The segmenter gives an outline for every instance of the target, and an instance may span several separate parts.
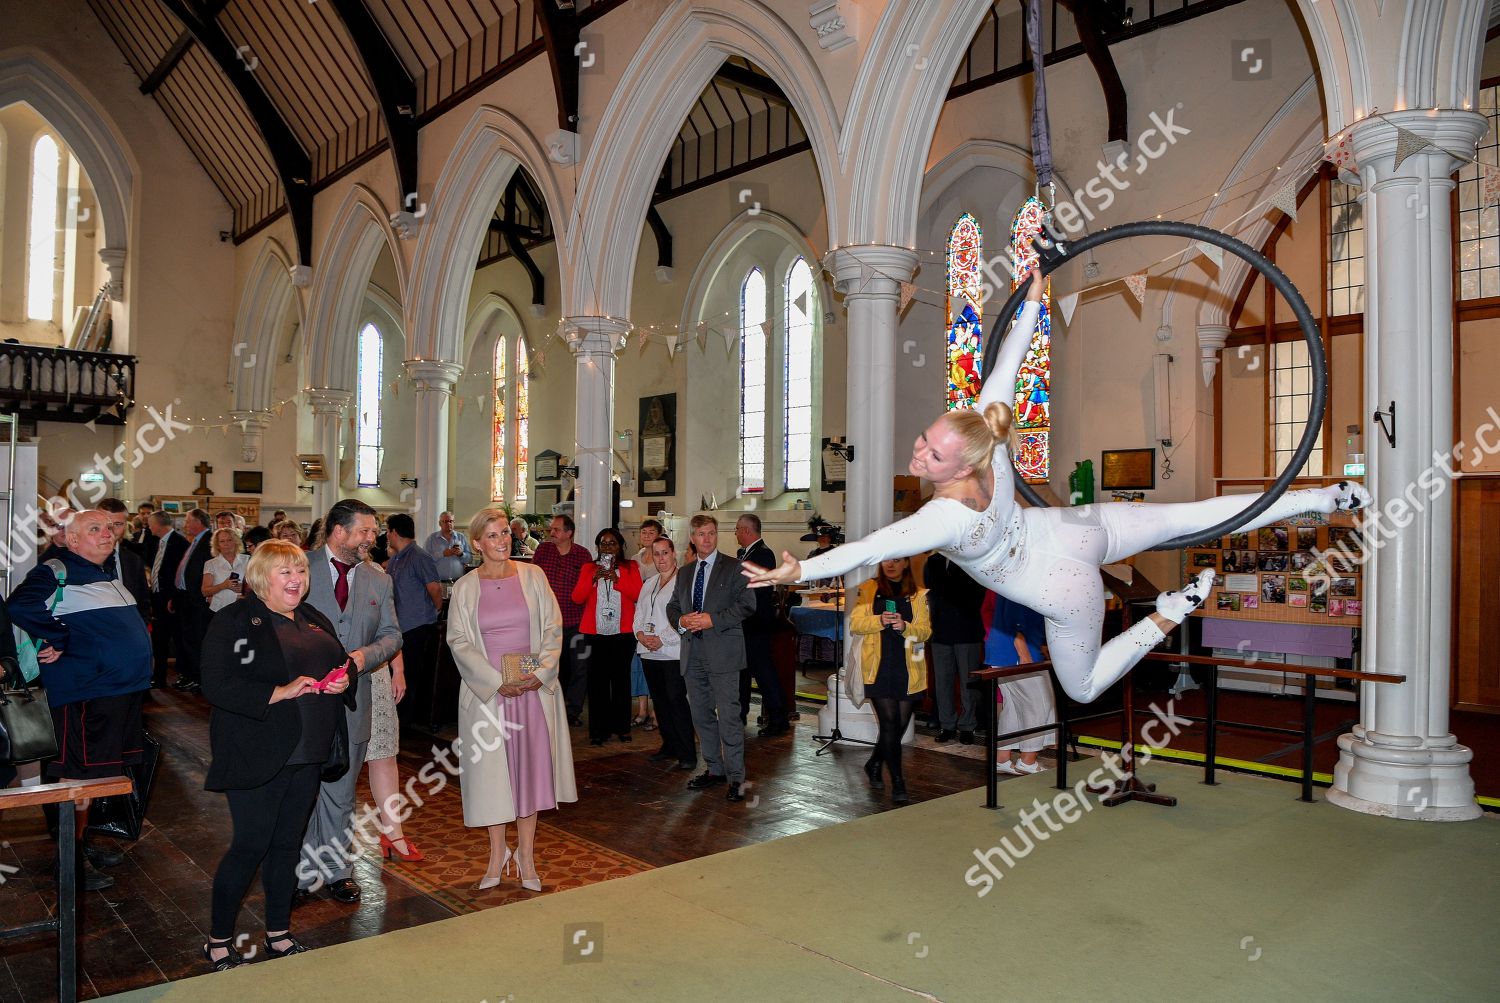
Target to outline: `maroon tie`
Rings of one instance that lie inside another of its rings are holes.
[[[341,610],[345,609],[347,604],[349,588],[348,581],[348,574],[352,566],[334,558],[330,559],[337,572],[337,576],[334,588],[335,597]]]

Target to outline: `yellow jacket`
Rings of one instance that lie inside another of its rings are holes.
[[[859,589],[857,600],[850,613],[850,630],[852,634],[863,635],[858,650],[860,673],[864,685],[873,684],[878,674],[881,652],[881,632],[886,629],[873,609],[876,592],[876,581],[872,579],[863,583]],[[925,589],[920,589],[911,598],[912,620],[908,622],[902,633],[907,642],[926,642],[932,633]],[[904,646],[909,679],[908,693],[924,692],[927,684],[927,662],[918,643],[909,643]]]

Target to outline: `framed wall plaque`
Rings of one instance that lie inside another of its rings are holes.
[[[536,455],[533,462],[534,472],[534,480],[538,483],[542,482],[555,481],[559,479],[559,466],[560,454],[552,450],[548,450]]]
[[[1101,490],[1150,490],[1155,488],[1155,447],[1107,451],[1102,452],[1101,473]]]
[[[644,497],[659,497],[675,495],[676,447],[676,393],[641,398],[639,404],[639,425],[637,466],[639,474],[639,496]]]
[[[238,495],[245,494],[260,494],[263,490],[263,471],[248,471],[234,470],[232,477],[233,492]]]

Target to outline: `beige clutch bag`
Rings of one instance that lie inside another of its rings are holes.
[[[529,677],[534,676],[541,666],[540,658],[534,653],[508,653],[502,656],[501,685],[523,685],[530,681]]]

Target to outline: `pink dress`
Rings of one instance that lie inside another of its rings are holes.
[[[502,729],[512,793],[517,819],[556,807],[550,733],[538,690],[530,690],[518,697],[495,696],[497,713],[504,725]],[[518,575],[498,581],[482,581],[477,616],[486,654],[493,667],[500,669],[503,654],[531,652],[529,613]]]

